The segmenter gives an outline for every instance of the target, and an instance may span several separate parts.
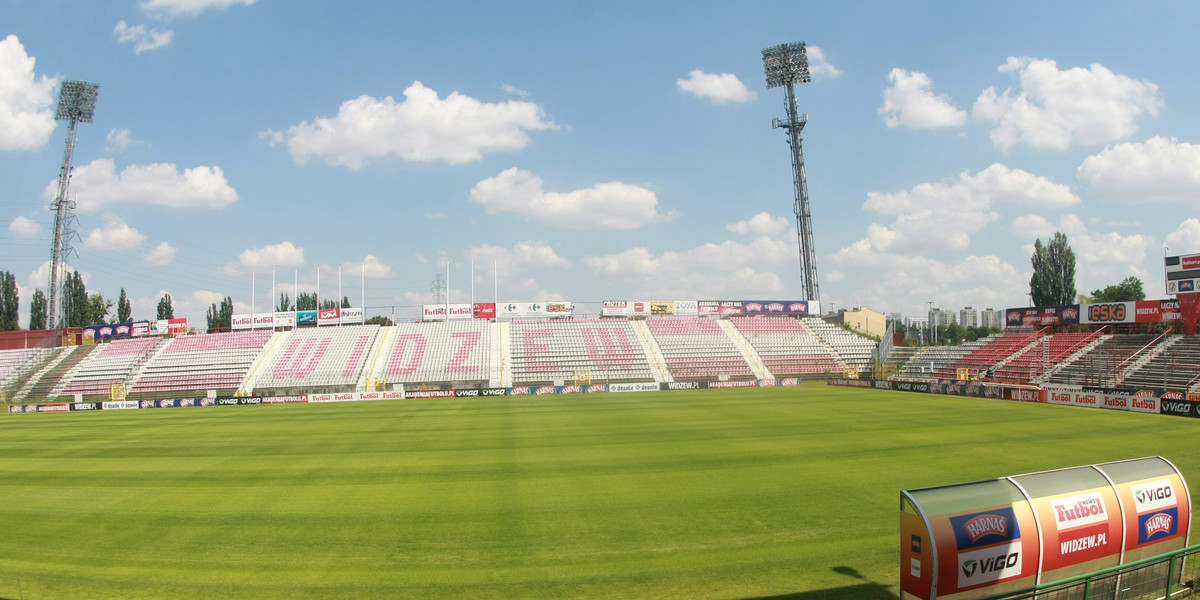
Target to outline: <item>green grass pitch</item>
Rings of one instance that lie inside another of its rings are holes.
[[[893,598],[898,594],[899,490],[1158,454],[1175,462],[1187,477],[1200,482],[1196,421],[1172,417],[899,392],[863,391],[808,384],[798,388],[369,402],[344,404],[189,408],[92,413],[0,415],[0,598],[53,599],[126,598],[766,598],[787,599]]]

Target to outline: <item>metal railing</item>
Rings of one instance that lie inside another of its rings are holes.
[[[1026,589],[981,597],[976,600],[1153,600],[1192,596],[1200,582],[1200,561],[1191,558],[1200,551],[1200,545],[1194,545],[1176,551],[1064,580]]]

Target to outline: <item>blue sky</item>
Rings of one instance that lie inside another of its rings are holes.
[[[784,133],[769,124],[784,114],[782,89],[765,89],[760,50],[780,43],[806,41],[815,77],[796,89],[801,110],[809,114],[804,143],[823,308],[865,305],[886,312],[922,315],[928,300],[948,309],[1025,306],[1033,241],[1064,230],[1077,254],[1081,293],[1139,275],[1151,297],[1163,297],[1161,255],[1200,252],[1200,83],[1194,38],[1200,19],[1195,3],[1038,2],[660,3],[631,2],[434,3],[177,0],[72,2],[0,0],[0,269],[13,271],[21,287],[23,325],[32,291],[47,284],[53,222],[48,207],[63,152],[66,124],[52,121],[58,81],[78,79],[101,84],[94,123],[80,125],[71,192],[78,195],[76,254],[71,260],[93,290],[114,300],[123,286],[134,301],[134,318],[151,318],[160,295],[171,293],[177,313],[202,326],[206,307],[230,294],[239,312],[250,312],[252,275],[256,310],[267,310],[273,272],[279,289],[313,291],[332,298],[341,268],[342,292],[360,306],[364,269],[367,313],[412,318],[450,262],[450,301],[469,301],[473,260],[475,300],[492,301],[497,279],[501,301],[567,299],[594,313],[603,299],[797,299],[800,291],[789,156]]]

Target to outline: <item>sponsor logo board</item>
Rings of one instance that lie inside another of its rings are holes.
[[[406,398],[450,398],[455,397],[455,390],[449,389],[451,390],[413,390],[404,392]]]
[[[1049,501],[1055,522],[1058,531],[1102,523],[1107,523],[1109,516],[1102,495],[1096,491],[1088,493],[1068,496]]]
[[[1178,520],[1178,508],[1174,507],[1155,512],[1138,515],[1138,543],[1143,544],[1174,536],[1177,532]]]
[[[960,551],[1017,539],[1021,536],[1014,511],[1011,507],[1002,507],[990,511],[961,515],[949,518],[955,534],[957,547]]]
[[[1133,495],[1135,512],[1140,513],[1177,506],[1174,487],[1168,479],[1159,479],[1152,481],[1130,485],[1130,491]]]
[[[608,384],[608,392],[646,392],[659,390],[659,384],[656,382],[639,382],[637,383],[622,383]]]
[[[1019,576],[1022,574],[1021,543],[1012,543],[995,547],[960,553],[958,557],[958,589],[963,589]]]

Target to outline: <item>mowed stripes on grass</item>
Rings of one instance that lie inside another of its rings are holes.
[[[853,390],[814,384],[797,388],[399,401],[345,404],[193,408],[94,413],[0,415],[0,598],[437,598],[805,598],[892,598],[897,595],[899,490],[1156,454],[1172,459],[1189,478],[1198,472],[1194,421],[1170,417],[909,393]]]

